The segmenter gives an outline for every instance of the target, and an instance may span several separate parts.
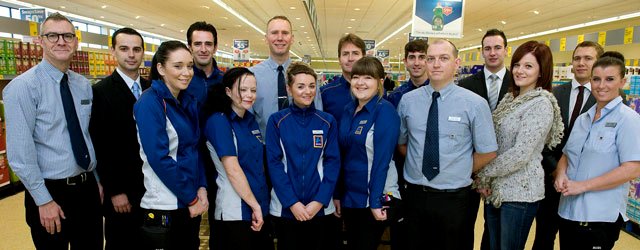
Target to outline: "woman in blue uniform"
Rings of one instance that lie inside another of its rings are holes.
[[[313,102],[316,92],[316,73],[304,63],[292,63],[287,70],[287,91],[293,100],[292,105],[272,115],[268,121],[266,131],[266,143],[269,174],[273,185],[273,190],[271,195],[270,214],[274,216],[274,221],[279,250],[316,249],[333,249],[329,245],[333,242],[327,239],[332,234],[330,217],[335,210],[332,198],[340,166],[340,154],[337,138],[338,130],[335,119],[327,113],[315,109]]]
[[[345,188],[342,200],[342,213],[345,223],[347,234],[347,243],[350,249],[377,249],[385,225],[383,221],[387,219],[387,214],[383,207],[383,202],[388,199],[389,194],[394,197],[399,198],[397,190],[397,173],[394,165],[390,168],[399,133],[400,119],[393,105],[389,102],[383,99],[384,94],[383,83],[385,75],[384,69],[379,60],[372,57],[365,57],[358,60],[352,68],[351,93],[356,99],[345,107],[345,112],[340,121],[339,137]]]
[[[134,107],[134,116],[136,121],[139,140],[141,146],[140,153],[143,164],[144,185],[146,189],[140,205],[143,210],[144,220],[142,228],[144,243],[147,249],[199,249],[199,235],[200,215],[207,211],[208,203],[204,170],[199,163],[197,146],[200,137],[196,99],[185,91],[193,75],[193,59],[188,48],[180,41],[168,41],[162,43],[153,57],[151,71],[152,86],[141,95]]]
[[[269,197],[263,161],[263,139],[254,116],[248,111],[252,106],[256,98],[256,80],[254,74],[246,68],[239,67],[231,69],[223,76],[222,83],[215,85],[209,94],[204,109],[205,117],[208,117],[204,131],[209,151],[217,172],[216,184],[218,188],[215,203],[215,213],[210,215],[210,219],[214,219],[211,240],[216,249],[235,249],[239,250],[262,249],[273,249],[273,243],[262,228],[269,203]]]
[[[622,103],[618,90],[626,84],[624,61],[614,57],[602,57],[593,64],[591,81],[592,93],[596,100],[596,105],[577,118],[574,126],[557,167],[554,185],[557,191],[562,193],[559,205],[559,213],[561,220],[559,227],[560,245],[561,249],[612,249],[619,236],[621,224],[626,220],[626,199],[630,181],[640,175],[640,115]]]

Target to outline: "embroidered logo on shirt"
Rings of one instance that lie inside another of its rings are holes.
[[[323,148],[323,135],[313,135],[314,147],[315,148]]]
[[[617,122],[606,122],[605,127],[609,127],[614,128],[617,126]]]
[[[263,141],[259,130],[253,130],[251,133],[262,143],[264,143]]]
[[[355,133],[356,135],[360,135],[361,134],[363,130],[363,126],[358,126],[356,129]]]

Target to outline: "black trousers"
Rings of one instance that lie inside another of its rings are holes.
[[[407,234],[408,234],[406,222],[405,217],[404,207],[396,212],[398,213],[394,220],[389,221],[390,233],[391,249],[396,250],[403,250],[407,249]],[[400,156],[399,152],[396,150],[393,157],[395,164],[398,176],[398,181],[399,191],[402,198],[406,196],[405,185],[406,181],[404,180],[403,169],[404,169],[405,157]]]
[[[98,249],[103,249],[103,235],[101,206],[99,193],[97,184],[92,173],[85,173],[83,179],[75,178],[79,181],[71,181],[71,185],[67,185],[66,180],[45,180],[45,184],[54,201],[61,207],[66,219],[61,219],[61,233],[49,234],[41,224],[39,210],[30,194],[25,194],[25,213],[27,223],[31,229],[32,238],[36,249],[69,249],[69,245],[72,250],[79,249],[85,250]]]
[[[155,250],[159,249],[168,250],[198,250],[200,244],[199,233],[201,216],[191,218],[187,207],[175,210],[158,210],[142,209],[143,219],[143,223],[141,230],[143,249],[151,249]]]
[[[270,226],[268,221],[265,217],[265,221],[261,231],[255,232],[250,227],[252,222],[248,221],[224,221],[216,220],[213,224],[216,230],[212,230],[213,233],[210,239],[210,245],[213,245],[217,249],[249,250],[273,250],[274,248],[273,240],[269,235],[267,231]]]
[[[369,208],[348,208],[342,207],[342,213],[344,220],[346,229],[347,241],[347,249],[354,250],[374,250],[378,247],[380,240],[385,228],[385,222],[375,220]]]
[[[454,190],[436,190],[412,184],[408,184],[406,193],[405,204],[406,217],[408,229],[408,249],[437,249],[441,250],[448,249],[454,250],[467,249],[471,249],[469,243],[468,230],[474,230],[470,226],[470,207],[470,196],[471,189],[467,187]]]
[[[536,228],[535,237],[532,250],[553,250],[555,239],[559,229],[560,218],[558,214],[558,210],[560,195],[555,189],[553,185],[554,179],[549,174],[545,174],[545,198],[540,203],[539,209],[536,215]]]
[[[335,228],[332,224],[331,217],[329,217],[334,215],[327,215],[323,216],[317,216],[308,221],[301,222],[294,219],[275,217],[271,217],[275,227],[275,231],[277,239],[277,250],[298,250],[302,249],[309,250],[317,250],[336,249],[332,245],[334,241],[330,237],[336,233],[329,231]]]
[[[479,193],[477,193],[475,189],[472,189],[469,196],[470,200],[470,211],[469,213],[470,217],[468,229],[470,230],[467,234],[469,238],[468,245],[464,248],[469,249],[473,249],[474,245],[475,232],[474,231],[478,213],[479,208],[481,205],[480,200],[481,202],[481,197]],[[481,250],[489,250],[490,248],[489,230],[486,221],[483,224],[483,231],[481,239]]]
[[[605,222],[592,222],[584,223],[572,221],[560,218],[559,234],[560,238],[560,249],[587,250],[595,249],[606,250],[612,249],[619,236],[621,227],[623,223],[622,216],[619,216],[616,222],[611,223]]]
[[[128,194],[127,196],[131,206],[131,213],[117,213],[114,208],[110,197],[105,197],[103,206],[104,212],[104,223],[105,245],[105,250],[136,249],[141,249],[142,247],[140,239],[140,228],[142,225],[142,215],[140,207],[140,202],[141,196],[139,195]]]

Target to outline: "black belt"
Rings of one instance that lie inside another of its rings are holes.
[[[430,193],[453,193],[462,191],[467,190],[470,186],[453,189],[438,189],[426,186],[413,184],[407,182],[406,185],[407,185],[407,189],[409,189]]]
[[[56,180],[50,179],[46,179],[46,182],[48,182],[52,184],[63,185],[73,186],[85,183],[89,181],[89,180],[93,178],[93,176],[91,172],[84,172],[80,174],[75,176],[62,179],[54,179]]]

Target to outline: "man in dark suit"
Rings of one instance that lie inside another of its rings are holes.
[[[558,102],[561,112],[562,119],[564,126],[564,136],[560,145],[557,145],[552,151],[545,148],[543,155],[542,165],[545,173],[545,197],[541,202],[536,217],[536,231],[534,243],[532,249],[536,250],[549,249],[554,249],[554,243],[556,235],[558,231],[558,225],[560,217],[558,216],[559,194],[555,189],[553,185],[554,179],[552,175],[556,168],[557,163],[562,155],[562,150],[569,137],[573,125],[573,121],[581,114],[585,112],[595,104],[595,100],[591,92],[591,86],[590,82],[592,66],[595,62],[603,53],[603,48],[597,43],[590,41],[585,41],[577,45],[573,52],[572,59],[572,64],[574,76],[571,83],[567,83],[554,88],[553,93]]]
[[[118,62],[116,70],[110,75],[93,86],[93,105],[90,123],[90,133],[95,146],[96,156],[98,161],[97,170],[104,189],[104,208],[106,249],[142,249],[136,245],[140,241],[138,235],[142,217],[140,213],[140,200],[144,193],[143,176],[141,169],[143,163],[140,157],[136,126],[133,116],[133,106],[142,91],[149,87],[150,83],[139,75],[139,67],[143,60],[144,50],[143,37],[135,30],[126,27],[118,30],[113,34],[111,52]]]
[[[495,110],[496,106],[507,92],[512,81],[512,76],[510,71],[505,68],[504,61],[507,54],[507,40],[505,35],[501,30],[491,29],[486,32],[482,39],[482,53],[485,63],[483,70],[460,81],[458,85],[475,93],[486,99],[491,111]],[[477,193],[470,195],[471,199],[470,213],[471,217],[470,223],[473,224],[469,228],[474,228],[480,203],[480,195]],[[485,223],[481,249],[489,249],[488,231]],[[471,240],[474,236],[473,232],[469,232]],[[469,249],[474,248],[471,244]],[[473,244],[473,240],[469,242]]]

